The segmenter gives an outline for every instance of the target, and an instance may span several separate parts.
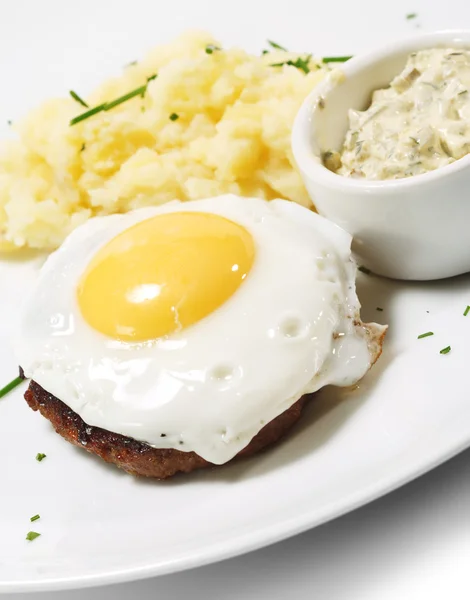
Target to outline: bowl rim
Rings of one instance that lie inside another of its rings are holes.
[[[393,55],[446,45],[470,46],[470,29],[447,29],[415,35],[380,47],[352,58],[334,70],[307,96],[297,114],[292,131],[292,149],[297,165],[309,178],[320,182],[327,187],[358,194],[362,192],[387,195],[450,177],[463,170],[470,167],[470,153],[451,163],[425,173],[406,178],[386,180],[360,180],[342,176],[327,169],[317,155],[313,152],[311,138],[311,125],[313,116],[319,109],[318,102],[320,98],[326,99],[335,86],[333,74],[339,70],[346,78],[351,78],[369,69]]]

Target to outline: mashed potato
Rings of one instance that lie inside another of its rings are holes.
[[[295,167],[290,147],[290,133],[294,117],[302,101],[325,74],[321,65],[311,61],[309,74],[294,66],[272,67],[273,63],[295,60],[300,55],[274,50],[262,56],[252,56],[239,49],[206,51],[207,44],[220,45],[207,34],[192,32],[152,51],[143,60],[126,67],[122,75],[106,82],[86,99],[90,107],[113,100],[146,83],[148,76],[159,75],[148,84],[146,93],[71,126],[69,120],[87,110],[71,98],[52,99],[43,104],[14,126],[20,138],[3,146],[0,158],[0,250],[25,247],[51,249],[57,247],[71,230],[92,216],[119,213],[143,206],[160,204],[175,199],[188,200],[228,193],[267,198],[281,197],[306,205],[310,202]]]

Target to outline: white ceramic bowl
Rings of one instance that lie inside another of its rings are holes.
[[[354,236],[353,249],[359,262],[374,272],[393,278],[423,280],[444,278],[470,271],[470,154],[442,168],[420,175],[399,180],[371,181],[348,178],[335,174],[322,165],[321,154],[328,150],[340,150],[348,128],[348,112],[350,108],[364,110],[368,106],[372,91],[387,86],[393,78],[403,70],[408,56],[412,51],[436,47],[470,47],[470,30],[460,31],[445,31],[417,36],[352,59],[340,67],[344,75],[341,81],[332,74],[314,90],[301,107],[294,124],[292,136],[293,153],[309,193],[319,213],[335,222]]]

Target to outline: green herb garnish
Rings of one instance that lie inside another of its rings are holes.
[[[86,148],[86,147],[85,143],[83,143],[80,149],[80,152],[83,152]]]
[[[41,534],[37,532],[31,531],[29,532],[28,532],[26,536],[26,540],[31,541],[32,541],[39,537]]]
[[[418,335],[417,339],[421,339],[434,335],[434,333],[432,332],[428,332]]]
[[[36,456],[36,460],[39,462],[41,462],[45,457],[46,459],[46,454],[40,453],[39,452]]]
[[[0,389],[0,398],[1,398],[7,394],[16,387],[23,381],[24,381],[24,377],[19,376],[13,380],[4,387]]]
[[[80,104],[85,107],[88,108],[89,106],[77,93],[72,90],[69,91],[70,96]]]
[[[31,520],[29,521],[33,522],[40,519],[40,515],[38,514],[35,515],[29,519]]]
[[[371,272],[367,267],[361,265],[361,266],[358,267],[358,270],[363,273],[368,275],[372,273]]]
[[[214,51],[220,51],[221,49],[221,48],[211,44],[210,44],[206,46],[205,49],[206,54],[213,54]]]
[[[288,50],[284,47],[273,41],[269,40],[267,40],[268,44],[273,48],[279,50],[288,52],[286,51]]]
[[[293,66],[300,69],[306,73],[306,74],[310,72],[309,63],[312,55],[306,55],[308,56],[304,59],[300,58],[302,57],[297,58],[297,60],[293,62]]]
[[[70,121],[70,126],[74,125],[100,112],[104,110],[105,110],[106,104],[104,103],[93,108],[86,112],[81,114],[74,118]]]
[[[109,110],[139,95],[144,96],[148,86],[148,83],[156,78],[158,74],[155,74],[147,78],[147,83],[141,87],[137,88],[126,94],[110,102],[104,103],[92,108],[84,113],[74,118],[69,122],[71,126],[76,124],[100,112]]]
[[[310,72],[309,63],[312,55],[309,55],[304,58],[299,57],[294,61],[290,60],[283,62],[271,64],[270,66],[276,67],[280,67],[286,65],[295,67],[300,69],[306,74]]]
[[[12,124],[12,120],[7,120],[7,123],[10,127]]]
[[[269,53],[269,51],[265,49],[263,49],[261,54],[264,55]]]
[[[417,13],[409,13],[406,15],[406,19],[408,20],[411,20],[417,17]]]
[[[147,88],[147,84],[135,89],[128,93],[116,99],[109,103],[106,103],[103,108],[104,111],[107,111],[135,97],[141,95],[143,96],[145,93]]]
[[[328,57],[323,57],[322,60],[323,63],[328,64],[326,63],[346,62],[352,58],[354,58],[351,56],[332,56]]]
[[[469,314],[470,310],[470,306],[468,304],[463,314],[463,316],[467,316]]]
[[[171,121],[175,121],[179,119],[179,115],[175,113],[172,113],[169,117],[169,118]]]
[[[451,346],[448,346],[446,347],[441,350],[440,349],[440,354],[448,354],[451,350]]]

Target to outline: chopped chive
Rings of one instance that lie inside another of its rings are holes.
[[[451,350],[451,346],[448,346],[446,347],[441,350],[440,349],[440,354],[448,354]]]
[[[469,314],[470,310],[470,306],[468,304],[463,314],[463,316],[467,316]]]
[[[329,57],[324,57],[322,58],[322,62],[326,64],[328,63],[345,62],[346,62],[352,58],[354,57],[350,56],[331,56]]]
[[[287,49],[279,44],[273,41],[269,40],[267,40],[268,44],[273,48],[279,50],[288,52],[287,51]]]
[[[76,124],[96,114],[105,110],[106,104],[104,103],[102,104],[97,106],[83,113],[72,119],[71,118],[70,124],[71,126]]]
[[[104,110],[107,111],[135,97],[139,95],[144,95],[148,85],[144,85],[116,99],[109,103],[104,104]]]
[[[7,394],[21,383],[24,379],[24,377],[19,376],[13,380],[4,387],[0,389],[0,398],[1,398]]]
[[[430,332],[432,331],[421,334],[417,336],[417,339],[421,339],[434,335],[434,332]]]
[[[7,120],[7,123],[10,127],[12,124],[12,120]]]
[[[173,121],[177,121],[175,120],[179,119],[179,115],[175,113],[172,113],[169,117],[170,120]]]
[[[276,63],[271,64],[270,66],[275,67],[280,67],[286,65],[295,67],[300,69],[306,74],[310,72],[309,64],[310,58],[311,60],[311,55],[309,55],[304,58],[299,57],[295,61],[289,60],[284,62]]]
[[[463,95],[468,93],[468,90],[463,90],[461,91],[457,94],[458,96]]]
[[[38,514],[35,515],[29,519],[31,520],[29,521],[33,522],[40,519],[40,515]]]
[[[46,459],[46,454],[40,453],[39,452],[36,456],[36,460],[39,462],[41,462],[45,457]]]
[[[306,55],[308,56],[304,59],[303,59],[299,57],[295,62],[294,60],[293,66],[300,69],[306,73],[307,75],[310,71],[309,66],[309,62],[311,58],[311,55]]]
[[[133,61],[132,61],[126,64],[125,67],[127,67],[134,66],[138,64],[138,62],[139,61],[135,60]]]
[[[29,532],[28,532],[26,536],[26,540],[31,541],[32,541],[39,537],[41,534],[37,532],[31,531]]]
[[[411,20],[417,17],[417,13],[409,13],[406,15],[406,19],[408,20]]]
[[[220,51],[221,49],[221,48],[211,44],[208,44],[205,48],[206,55],[207,54],[213,54],[214,51]]]
[[[269,50],[263,49],[261,54],[264,55],[269,53]]]
[[[365,274],[371,274],[371,272],[367,267],[360,265],[358,268],[359,271]]]
[[[383,312],[384,309],[380,307],[376,307],[376,310],[380,312]]]
[[[86,148],[86,147],[85,143],[83,143],[80,149],[80,152],[83,152]]]
[[[71,90],[69,92],[70,96],[80,104],[85,107],[88,108],[89,106],[75,91]]]
[[[148,83],[156,78],[158,74],[155,74],[148,77],[145,85],[135,89],[128,93],[110,102],[98,105],[72,119],[69,124],[74,125],[100,112],[109,110],[120,104],[125,102],[139,95],[144,96],[147,89]]]

